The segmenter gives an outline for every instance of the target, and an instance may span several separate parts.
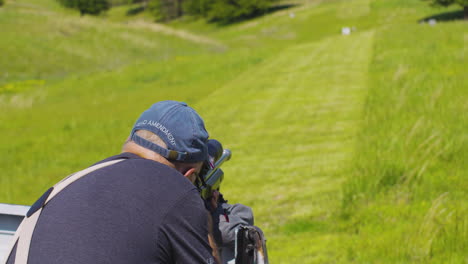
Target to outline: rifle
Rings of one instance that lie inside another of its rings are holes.
[[[205,161],[200,175],[200,179],[201,183],[198,184],[202,198],[206,201],[212,195],[212,191],[217,190],[219,191],[222,182],[224,178],[224,173],[220,167],[224,162],[230,160],[232,154],[229,149],[223,149],[223,148],[220,142],[214,139],[212,139],[207,142],[208,148],[208,155],[209,157],[207,161]]]

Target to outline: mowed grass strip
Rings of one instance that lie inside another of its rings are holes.
[[[357,130],[360,124],[360,116],[367,90],[367,71],[372,49],[373,32],[364,32],[350,36],[337,36],[318,42],[291,47],[284,50],[277,56],[246,72],[199,103],[197,107],[203,112],[212,133],[221,137],[223,143],[233,151],[233,159],[225,165],[226,179],[222,190],[231,202],[241,202],[251,206],[255,211],[257,223],[263,227],[269,240],[271,260],[276,263],[300,263],[329,259],[328,251],[337,249],[329,247],[329,241],[337,242],[338,236],[330,235],[331,223],[327,223],[333,211],[340,203],[340,183],[349,172]],[[302,222],[306,224],[301,228],[290,227]],[[302,241],[299,246],[290,239]]]

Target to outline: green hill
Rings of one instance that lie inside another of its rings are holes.
[[[133,17],[123,16],[125,7],[119,7],[100,17],[79,17],[78,13],[62,9],[52,0],[8,0],[0,10],[0,202],[30,204],[46,189],[68,174],[118,152],[138,114],[155,101],[169,99],[186,101],[203,115],[210,134],[232,150],[234,158],[223,166],[226,178],[221,189],[230,202],[241,202],[254,208],[256,224],[265,230],[271,263],[465,263],[468,258],[468,207],[467,198],[468,123],[466,66],[468,62],[468,24],[460,20],[440,21],[433,26],[419,21],[455,9],[432,9],[420,0],[315,0],[287,2],[295,6],[245,22],[222,27],[198,21],[182,20],[166,25],[153,24],[144,14]],[[343,27],[351,28],[351,35],[340,34]]]

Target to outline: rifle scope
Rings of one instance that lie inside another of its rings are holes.
[[[231,158],[231,151],[228,149],[224,149],[219,141],[212,139],[207,142],[208,148],[209,160],[205,164],[201,174],[204,180],[205,184],[201,188],[201,196],[205,199],[209,198],[213,190],[219,190],[220,185],[224,178],[224,174],[220,167],[223,163]]]

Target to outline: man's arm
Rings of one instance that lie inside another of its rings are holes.
[[[208,216],[208,228],[209,232],[208,239],[210,245],[212,249],[212,253],[217,263],[221,264],[221,259],[219,255],[219,250],[215,240],[213,232],[214,231],[213,227],[214,229],[213,221],[211,213],[207,212]]]

